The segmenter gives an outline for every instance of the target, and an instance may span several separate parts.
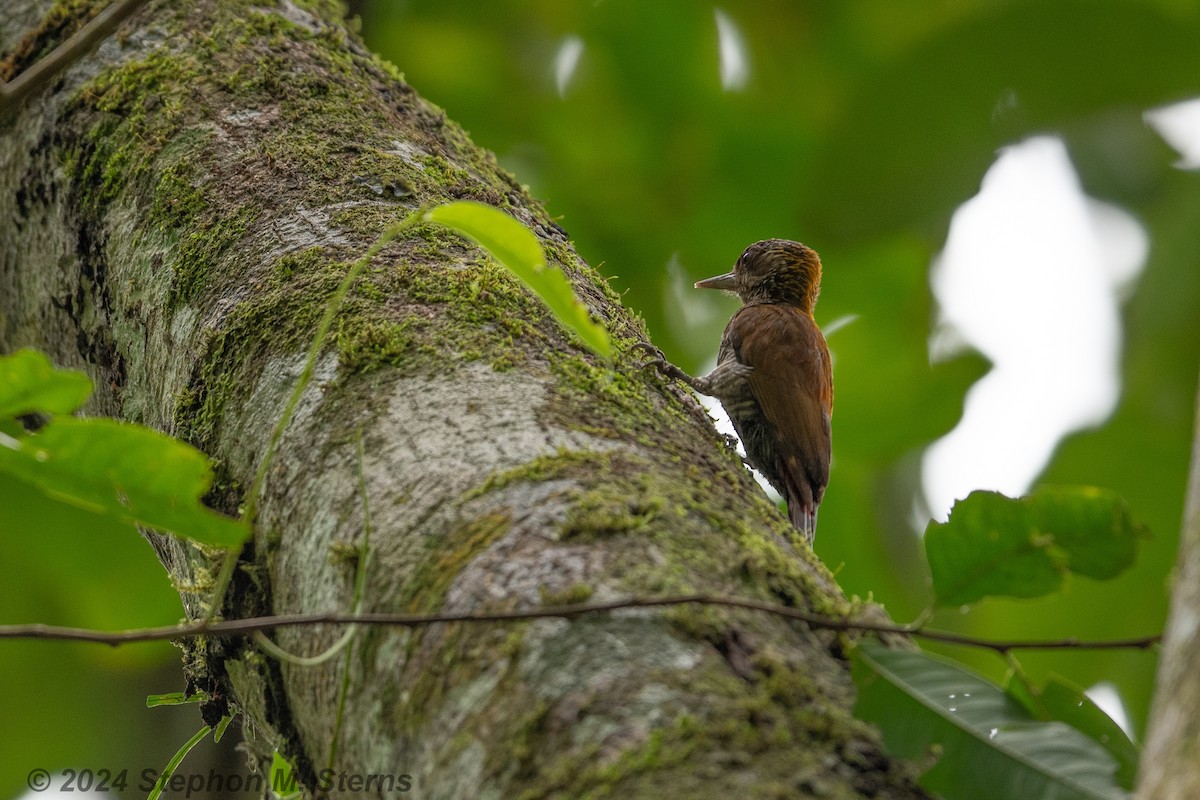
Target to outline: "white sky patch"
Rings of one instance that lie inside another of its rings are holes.
[[[1132,738],[1133,734],[1131,725],[1127,711],[1114,684],[1107,682],[1100,682],[1083,692],[1102,710],[1128,735]]]
[[[1145,119],[1169,144],[1181,154],[1181,159],[1175,166],[1186,169],[1200,169],[1200,98],[1153,109],[1145,113]]]
[[[554,72],[556,88],[560,98],[564,96],[567,88],[575,74],[577,66],[585,48],[582,38],[573,34],[566,37],[558,48],[554,60]]]
[[[60,787],[66,780],[63,774],[63,770],[49,772],[50,778],[46,783],[50,788],[43,791],[31,790],[19,796],[16,800],[77,800],[88,797],[101,797],[112,798],[113,794],[92,789],[87,791],[74,789],[67,791]],[[73,770],[78,777],[80,770]],[[32,776],[29,780],[35,780]]]
[[[722,88],[727,91],[738,91],[744,88],[749,76],[749,67],[745,42],[740,30],[730,17],[721,8],[714,8],[714,15],[718,36],[720,79]]]
[[[992,361],[995,367],[968,392],[963,419],[953,431],[930,447],[924,456],[923,479],[926,498],[934,518],[944,519],[953,501],[976,489],[993,489],[1015,496],[1024,493],[1046,464],[1064,434],[1102,422],[1114,411],[1120,391],[1119,361],[1121,342],[1119,297],[1134,281],[1146,258],[1149,244],[1144,230],[1128,213],[1084,196],[1062,140],[1044,135],[1004,149],[983,180],[981,192],[954,212],[946,247],[934,262],[931,279],[941,310],[941,329],[931,338],[931,351],[942,356],[960,342],[974,346]]]

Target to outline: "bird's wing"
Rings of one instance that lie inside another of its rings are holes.
[[[753,368],[748,378],[750,390],[771,427],[780,470],[790,492],[795,491],[797,500],[812,507],[813,514],[828,482],[831,444],[831,418],[833,402],[832,369],[825,340],[812,318],[795,308],[781,305],[744,306],[731,321],[729,341],[739,361]]]

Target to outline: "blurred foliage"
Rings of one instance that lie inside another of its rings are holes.
[[[1200,11],[1191,0],[929,0],[901,4],[885,0],[731,0],[719,6],[744,37],[749,78],[739,91],[722,89],[714,7],[685,0],[523,0],[358,0],[367,44],[396,63],[419,92],[444,108],[558,215],[585,258],[609,276],[673,361],[694,372],[711,359],[734,300],[690,294],[691,281],[726,271],[747,243],[774,236],[800,239],[820,251],[827,269],[817,321],[854,320],[830,334],[837,384],[832,482],[822,509],[817,549],[849,593],[873,597],[904,621],[931,601],[916,531],[928,521],[918,496],[921,449],[954,426],[967,388],[988,366],[975,355],[930,367],[927,342],[936,317],[927,274],[956,206],[973,195],[999,147],[1046,132],[1063,137],[1086,191],[1133,212],[1151,234],[1150,260],[1125,308],[1124,388],[1119,408],[1107,424],[1067,439],[1042,478],[1050,483],[1103,485],[1120,493],[1153,534],[1134,567],[1112,582],[1071,579],[1065,593],[1040,600],[984,600],[966,614],[940,611],[934,623],[987,636],[1106,637],[1144,634],[1162,627],[1182,507],[1200,350],[1200,271],[1194,262],[1200,221],[1200,180],[1172,166],[1176,156],[1142,120],[1145,109],[1200,94]],[[30,767],[111,766],[121,740],[135,748],[137,767],[162,765],[195,728],[194,714],[183,708],[176,724],[141,704],[146,694],[180,688],[173,650],[158,644],[116,650],[36,642],[0,645],[0,714],[11,731],[0,768],[0,795],[19,790]],[[169,623],[181,615],[177,599],[147,545],[127,526],[28,500],[29,493],[0,480],[1,605],[4,619],[108,627]],[[1022,664],[1040,685],[1054,671],[1083,686],[1113,680],[1141,728],[1154,678],[1154,656],[1143,652],[1022,653]],[[573,75],[559,94],[554,59],[570,36],[584,46]],[[998,680],[1006,666],[992,654],[953,651]]]
[[[424,96],[443,107],[557,214],[584,257],[609,277],[673,361],[694,372],[711,359],[734,300],[690,297],[691,281],[723,272],[750,241],[776,236],[800,239],[819,250],[827,268],[817,320],[823,324],[854,316],[828,337],[835,361],[834,463],[816,547],[849,593],[872,595],[903,621],[931,600],[916,531],[928,521],[918,492],[921,450],[956,424],[966,388],[988,368],[978,356],[930,366],[927,342],[936,317],[927,274],[957,205],[973,196],[999,148],[1036,134],[1063,137],[1086,192],[1134,213],[1152,237],[1149,262],[1125,307],[1124,386],[1119,408],[1107,424],[1066,439],[1041,481],[1097,485],[1118,491],[1153,534],[1133,568],[1112,582],[1073,577],[1064,593],[1040,600],[984,600],[966,613],[939,611],[935,623],[990,636],[1124,636],[1161,629],[1181,514],[1200,351],[1200,275],[1194,255],[1200,230],[1200,180],[1172,165],[1177,156],[1143,120],[1146,109],[1200,95],[1200,9],[1186,0],[967,0],[894,3],[887,0],[731,0],[718,6],[743,35],[749,77],[739,91],[722,88],[714,7],[683,0],[634,3],[611,0],[473,2],[469,0],[364,0],[354,5],[369,45],[393,61]],[[1154,655],[1140,652],[1022,654],[1022,663],[1039,682],[1055,671],[1084,686],[1113,680],[1141,729],[1154,677]],[[569,40],[582,46],[575,71],[559,93],[555,59]],[[999,680],[1006,666],[992,654],[953,652]]]
[[[243,523],[218,515],[198,500],[212,482],[209,460],[203,453],[158,431],[111,419],[69,417],[92,395],[92,383],[82,372],[56,369],[44,353],[26,349],[0,356],[0,508],[5,510],[0,526],[8,559],[0,570],[0,585],[13,593],[0,595],[4,623],[24,621],[105,629],[136,627],[135,609],[145,611],[151,600],[162,625],[178,615],[177,598],[134,524],[156,525],[203,540],[240,544],[248,530]],[[136,698],[146,688],[129,678],[163,661],[148,651],[126,648],[119,656],[90,657],[88,645],[63,645],[60,653],[50,653],[46,642],[1,642],[0,676],[10,688],[28,684],[28,691],[7,691],[0,703],[0,713],[17,729],[30,734],[49,724],[47,735],[22,737],[19,745],[6,748],[0,767],[0,792],[35,766],[51,772],[50,786],[62,786],[61,767],[116,772],[129,768],[123,748],[139,738],[98,740],[87,724],[55,736],[53,729],[85,708],[100,723],[133,718]],[[83,740],[82,752],[61,747],[73,739]],[[85,762],[56,763],[68,751]],[[143,752],[153,752],[152,741],[142,741]],[[29,429],[17,417],[38,423]],[[89,788],[82,776],[76,790]]]
[[[197,726],[195,709],[148,712],[143,701],[150,692],[184,688],[177,649],[160,643],[110,649],[82,643],[0,641],[0,715],[8,730],[0,757],[0,797],[14,797],[25,790],[26,775],[37,766],[56,775],[65,767],[101,769],[160,767]],[[0,537],[5,549],[0,562],[0,614],[4,623],[36,622],[104,629],[174,624],[182,615],[179,599],[152,550],[133,525],[50,500],[30,485],[0,474]]]

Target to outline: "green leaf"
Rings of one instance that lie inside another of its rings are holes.
[[[248,537],[248,528],[240,521],[226,517],[200,504],[199,499],[211,485],[211,474],[206,456],[195,449],[164,434],[139,426],[104,418],[80,419],[58,418],[35,433],[17,440],[0,441],[0,470],[35,486],[49,497],[97,513],[184,536],[206,544],[224,547],[236,546]]]
[[[587,346],[599,355],[607,357],[611,356],[611,346],[606,329],[592,320],[586,308],[576,295],[562,270],[546,265],[541,246],[530,230],[513,218],[493,207],[473,201],[456,201],[433,208],[426,215],[426,219],[446,226],[471,239],[508,268],[542,299],[559,322],[576,333]]]
[[[151,792],[148,796],[148,800],[158,800],[166,789],[172,777],[188,753],[206,737],[211,730],[210,726],[206,725],[190,738],[172,757],[162,772],[155,780]]]
[[[940,605],[969,603],[988,595],[1008,595],[1020,597],[1036,597],[1056,591],[1062,584],[1061,566],[1051,549],[1054,538],[1038,534],[1030,506],[994,492],[976,491],[954,505],[946,523],[930,522],[925,535],[925,548],[931,571],[935,601]]]
[[[291,800],[302,796],[294,769],[290,762],[276,750],[273,754],[272,763],[270,770],[270,785],[272,796],[284,800]]]
[[[58,370],[43,353],[29,349],[22,349],[12,354],[0,357],[0,418],[9,418],[38,411],[53,414],[69,414],[83,404],[92,392],[92,383],[83,373],[70,370]]]
[[[1009,679],[1006,691],[1010,697],[1018,701],[1030,713],[1042,720],[1055,720],[1066,723],[1093,739],[1108,751],[1117,762],[1116,782],[1125,789],[1132,789],[1139,761],[1139,752],[1124,730],[1110,717],[1079,687],[1059,676],[1051,674],[1045,687],[1039,690],[1027,683],[1020,674],[1014,672]]]
[[[1043,486],[1028,498],[1039,527],[1053,533],[1057,545],[1066,551],[1071,572],[1100,580],[1111,579],[1135,562],[1140,541],[1147,537],[1147,531],[1132,520],[1128,506],[1118,494],[1110,490],[1093,487]]]
[[[1112,491],[1091,487],[1042,487],[1029,496],[1014,500],[994,492],[976,491],[954,505],[947,523],[930,522],[924,540],[937,605],[968,604],[990,594],[1030,598],[1060,590],[1065,574],[1072,572],[1098,579],[1112,578],[1134,563],[1139,542],[1147,532],[1133,521],[1124,500]]]
[[[219,743],[232,722],[234,718],[234,714],[227,714],[220,719],[217,726],[214,731],[214,743]]]
[[[925,653],[890,649],[876,642],[863,642],[856,648],[853,673],[859,692],[855,714],[881,727],[889,753],[916,761],[933,752],[939,755],[935,764],[919,779],[923,787],[949,800],[1007,800],[1030,797],[1066,800],[1128,797],[1112,779],[1116,766],[1111,755],[1091,738],[1060,722],[1039,722],[995,684],[940,658]]]
[[[190,696],[186,696],[184,692],[172,692],[169,693],[150,695],[146,697],[146,704],[147,708],[152,708],[164,706],[171,706],[204,702],[209,698],[207,692],[197,692]]]

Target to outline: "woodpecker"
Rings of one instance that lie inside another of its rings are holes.
[[[751,245],[738,258],[731,272],[696,282],[695,287],[736,293],[744,305],[732,316],[721,339],[716,368],[707,375],[695,379],[668,362],[656,347],[642,345],[653,353],[646,365],[690,385],[697,392],[717,398],[728,414],[746,450],[747,459],[785,499],[792,524],[812,543],[815,536],[817,510],[828,482],[831,452],[831,419],[833,407],[832,367],[828,346],[812,314],[819,293],[822,268],[818,253],[799,242],[770,238]]]

